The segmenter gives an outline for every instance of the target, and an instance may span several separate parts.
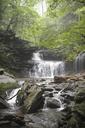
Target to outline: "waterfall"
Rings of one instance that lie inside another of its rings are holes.
[[[36,77],[39,78],[37,77],[46,78],[52,78],[56,75],[64,75],[64,62],[62,61],[51,61],[43,60],[42,57],[39,52],[35,52],[37,53],[33,53],[33,58],[32,59],[34,63],[34,65],[32,71],[30,71],[30,76],[32,77]]]
[[[85,70],[85,53],[81,53],[76,57],[75,64],[75,72],[77,73],[84,72]]]

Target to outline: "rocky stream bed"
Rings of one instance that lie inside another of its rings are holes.
[[[0,97],[0,128],[46,128],[84,128],[85,126],[85,76],[83,73],[82,75],[68,76],[57,76],[53,78],[55,79],[39,79],[33,80],[29,79],[24,80],[21,85],[18,85],[20,89],[16,95],[16,103],[11,106],[13,104],[9,104],[7,100],[4,100],[4,99],[1,94]],[[10,94],[12,90],[9,91],[9,95]]]

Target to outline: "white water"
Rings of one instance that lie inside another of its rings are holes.
[[[10,100],[7,101],[11,107],[13,107],[14,108],[16,103],[17,94],[19,90],[22,88],[13,89],[8,97],[8,99],[10,99]],[[13,97],[13,98],[12,97]],[[11,99],[12,98],[12,99]]]
[[[16,105],[17,94],[19,90],[20,90],[22,85],[23,85],[25,81],[19,81],[18,84],[19,84],[19,88],[13,89],[9,95],[8,94],[7,92],[7,98],[10,99],[6,101],[9,103],[10,107],[12,107],[14,109]]]
[[[45,78],[52,78],[56,75],[64,75],[65,71],[64,73],[64,62],[62,61],[48,61],[41,59],[40,53],[38,52],[36,53],[34,53],[33,56],[32,61],[33,59],[34,63],[33,71],[30,72],[30,76],[33,77],[35,77],[40,78],[38,77]]]
[[[54,89],[53,94],[53,98],[51,99],[54,99],[58,101],[59,101],[60,105],[60,107],[56,109],[58,110],[56,111],[60,111],[64,109],[64,105],[61,100],[61,98],[60,100],[61,94],[63,90],[63,89],[61,90],[57,93],[56,94]],[[47,99],[48,101],[49,97],[45,97],[45,100],[43,110],[45,110],[43,111],[48,110],[47,103]]]
[[[60,106],[61,107],[56,110],[60,111],[64,109],[64,104],[62,104],[60,97],[63,90],[62,88],[62,90],[57,93],[58,94],[54,93],[53,95],[54,97],[53,98],[58,101],[59,101],[60,105]]]

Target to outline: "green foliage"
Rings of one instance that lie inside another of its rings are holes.
[[[48,7],[48,9],[46,13],[41,18],[34,8],[34,6],[40,1],[38,0],[24,0],[26,1],[18,0],[15,1],[11,0],[1,0],[0,3],[0,30],[4,30],[6,31],[11,30],[15,32],[16,34],[16,36],[18,36],[23,39],[25,39],[31,41],[33,46],[46,47],[50,49],[56,49],[56,51],[63,52],[67,59],[71,59],[75,58],[77,54],[85,49],[85,1],[83,0],[46,0]]]
[[[78,53],[85,50],[85,6],[85,2],[80,0],[81,1],[73,0],[48,0],[49,4],[47,15],[48,16],[45,21],[45,23],[48,17],[48,25],[46,22],[46,25],[43,31],[42,32],[40,39],[40,45],[46,47],[53,49],[60,49],[58,50],[64,53],[67,58],[68,59],[72,60],[73,59],[77,56]]]

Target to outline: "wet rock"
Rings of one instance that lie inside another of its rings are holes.
[[[53,109],[51,110],[52,109],[49,110],[40,112],[33,114],[29,114],[25,115],[25,119],[24,119],[26,123],[26,126],[30,128],[60,128],[60,125],[61,127],[64,123],[64,117],[66,117],[62,114],[64,113],[58,112],[57,111]]]
[[[55,76],[54,78],[54,82],[57,83],[61,83],[66,82],[67,78],[66,80],[66,77],[59,76]]]
[[[16,104],[19,106],[23,105],[24,101],[24,91],[23,90],[19,90],[17,96]]]
[[[4,75],[0,75],[0,83],[16,83],[16,80],[11,77]]]
[[[73,81],[71,82],[82,81],[84,80],[84,77],[85,75],[78,75],[80,76],[76,75],[72,75],[74,76],[54,76],[54,82],[57,83],[69,82]]]
[[[24,107],[27,113],[30,113],[35,112],[39,109],[43,108],[44,103],[44,99],[42,95],[43,95],[43,92],[39,86],[38,88],[35,84],[35,86],[32,86],[28,91],[28,95],[24,101]]]
[[[53,91],[53,88],[46,87],[41,89],[44,91]]]
[[[0,97],[0,109],[10,108],[9,107],[8,103],[4,100],[4,99]]]
[[[0,115],[0,127],[5,128],[6,128],[7,125],[7,128],[11,127],[9,128],[15,128],[19,127],[22,128],[22,126],[25,126],[24,118],[16,115],[14,114],[15,115],[11,114],[3,113],[4,114]]]
[[[73,101],[74,99],[74,93],[70,91],[67,91],[67,93],[64,93],[64,92],[60,95],[63,97],[68,100]]]
[[[74,109],[73,107],[73,111],[78,115],[78,117],[82,119],[82,120],[85,119],[85,101],[79,104],[75,104]]]
[[[0,70],[0,75],[3,75],[4,73],[4,69],[2,67]]]
[[[53,93],[51,92],[45,91],[47,92],[44,92],[43,96],[46,97],[53,97]]]
[[[52,108],[59,108],[60,106],[60,102],[58,100],[54,99],[48,99],[47,102],[47,107]]]
[[[5,125],[11,124],[10,123],[10,121],[0,121],[0,126]]]

